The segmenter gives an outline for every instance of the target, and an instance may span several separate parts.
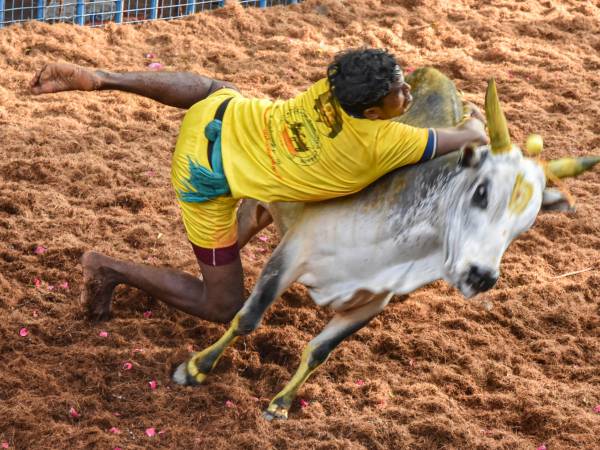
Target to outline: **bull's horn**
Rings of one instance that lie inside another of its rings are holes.
[[[600,162],[600,156],[585,156],[587,157],[572,158],[568,157],[549,161],[547,164],[547,169],[550,173],[552,175],[557,178],[574,177],[590,169],[595,165]]]
[[[490,138],[492,153],[497,154],[504,153],[510,151],[511,147],[510,137],[505,117],[502,111],[497,94],[495,80],[489,80],[485,99],[485,110],[488,130]]]

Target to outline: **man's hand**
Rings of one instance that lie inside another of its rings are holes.
[[[489,143],[489,139],[485,129],[484,123],[480,119],[472,117],[464,121],[459,127],[460,129],[467,130],[471,132],[473,137],[471,141],[476,143],[480,145],[484,145]]]
[[[440,156],[449,152],[460,149],[463,145],[468,144],[475,143],[479,145],[484,145],[490,143],[483,122],[473,116],[465,120],[459,125],[453,128],[440,129],[436,129],[437,135],[437,144],[436,155]]]
[[[30,89],[32,93],[36,95],[40,94],[74,90],[90,91],[99,89],[100,85],[100,78],[96,73],[85,68],[70,64],[62,63],[55,63],[44,66],[39,72],[38,71],[30,83]]]
[[[486,119],[484,115],[480,110],[474,103],[470,102],[465,102],[466,111],[469,116],[475,118],[479,120],[484,124],[486,123]]]

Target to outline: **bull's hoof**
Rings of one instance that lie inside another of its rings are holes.
[[[287,420],[288,416],[288,410],[281,407],[275,405],[274,407],[269,406],[269,408],[263,412],[263,416],[266,420],[271,421],[275,419],[278,420]]]
[[[188,373],[187,367],[188,363],[184,362],[178,366],[172,376],[172,380],[176,383],[182,385],[193,386],[202,384],[206,377],[206,374],[198,373],[195,377]]]

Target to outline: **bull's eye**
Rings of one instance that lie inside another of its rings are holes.
[[[486,209],[488,205],[488,182],[482,182],[477,186],[475,191],[473,195],[472,201],[473,205],[482,209]]]

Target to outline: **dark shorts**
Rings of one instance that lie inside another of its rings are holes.
[[[206,265],[215,266],[220,266],[229,264],[236,260],[239,256],[239,248],[237,242],[229,247],[219,248],[203,248],[191,243],[194,253],[198,261]]]

